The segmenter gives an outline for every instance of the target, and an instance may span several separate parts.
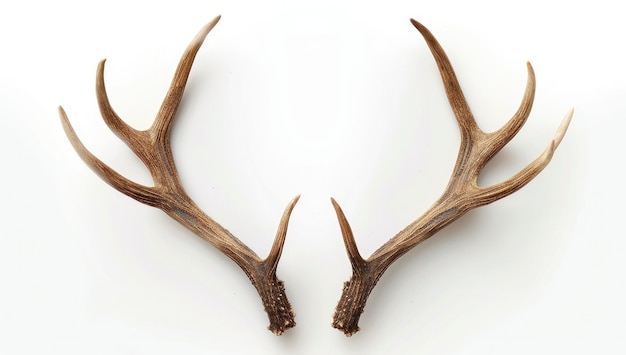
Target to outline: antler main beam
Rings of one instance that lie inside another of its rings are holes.
[[[283,282],[276,277],[276,271],[285,240],[290,215],[300,196],[297,196],[289,203],[282,216],[274,242],[268,257],[262,259],[227,230],[204,213],[186,193],[177,172],[171,150],[170,139],[172,123],[181,100],[194,59],[205,38],[219,20],[219,16],[202,28],[186,49],[180,61],[169,89],[153,124],[149,129],[142,131],[136,130],[121,120],[110,105],[104,82],[104,73],[105,59],[100,62],[97,69],[96,90],[101,115],[108,126],[139,157],[149,170],[155,186],[144,186],[124,177],[104,163],[87,150],[74,131],[63,108],[59,106],[59,112],[65,133],[79,156],[100,178],[117,190],[141,203],[161,209],[169,216],[221,251],[239,265],[257,289],[270,320],[269,330],[278,335],[282,334],[285,330],[295,326],[294,313],[285,293]]]
[[[555,151],[565,134],[573,114],[573,109],[566,114],[552,141],[540,156],[512,177],[502,182],[486,187],[478,186],[477,179],[482,169],[521,129],[530,113],[535,93],[535,76],[532,66],[527,63],[528,79],[525,93],[519,108],[510,120],[500,129],[491,133],[485,133],[478,126],[467,103],[448,57],[429,29],[411,18],[412,23],[423,36],[433,55],[439,69],[448,99],[460,128],[461,138],[460,150],[449,183],[440,198],[420,217],[384,244],[366,260],[360,255],[350,226],[339,204],[333,198],[331,201],[336,212],[353,273],[352,277],[344,285],[343,292],[334,315],[333,326],[350,336],[359,331],[358,322],[369,295],[382,275],[392,263],[411,249],[472,209],[488,204],[505,197],[522,188],[542,171],[550,161]]]

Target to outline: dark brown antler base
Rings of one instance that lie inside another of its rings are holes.
[[[368,298],[375,286],[378,280],[367,276],[369,275],[368,269],[364,273],[353,274],[350,280],[344,283],[344,287],[341,297],[334,313],[332,326],[337,329],[343,331],[346,336],[351,336],[360,330],[358,324],[360,317],[363,312]]]
[[[295,314],[289,301],[285,293],[285,289],[282,281],[277,278],[275,274],[271,275],[267,275],[264,279],[259,282],[253,282],[262,300],[265,310],[268,315],[270,323],[268,329],[276,335],[280,335],[286,330],[295,327]]]

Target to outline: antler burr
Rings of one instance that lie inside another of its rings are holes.
[[[369,295],[382,275],[392,263],[411,249],[463,215],[470,210],[493,202],[509,195],[523,187],[541,172],[549,163],[555,151],[565,134],[573,114],[573,109],[566,114],[552,141],[540,156],[520,171],[505,181],[486,187],[479,186],[476,181],[482,169],[521,129],[530,113],[535,93],[535,75],[531,64],[527,63],[528,77],[526,89],[519,109],[505,125],[495,132],[485,133],[478,126],[467,103],[448,57],[429,29],[411,18],[412,23],[424,38],[432,53],[439,69],[448,99],[460,128],[461,142],[457,160],[448,184],[441,196],[425,213],[384,244],[365,260],[360,254],[348,221],[338,203],[330,198],[336,212],[353,273],[349,281],[345,282],[342,295],[335,311],[332,325],[350,337],[359,330],[358,322]]]
[[[169,89],[153,124],[149,129],[141,131],[134,129],[120,119],[109,103],[104,82],[104,73],[105,59],[100,62],[97,69],[96,92],[101,115],[108,126],[141,160],[149,170],[155,186],[144,186],[124,177],[104,163],[87,150],[74,131],[63,108],[59,107],[60,118],[67,137],[80,157],[101,179],[120,192],[144,204],[161,209],[169,216],[221,251],[238,265],[248,277],[258,292],[270,321],[268,329],[277,335],[282,334],[285,330],[295,326],[294,313],[285,293],[283,282],[276,277],[276,271],[285,240],[290,215],[299,198],[297,195],[287,206],[280,221],[273,245],[267,258],[262,259],[254,252],[222,226],[205,214],[187,194],[179,177],[172,154],[170,137],[173,120],[183,95],[186,84],[194,59],[206,36],[221,18],[219,16],[202,28],[186,49],[180,61]]]

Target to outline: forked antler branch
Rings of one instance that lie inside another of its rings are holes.
[[[101,115],[108,126],[139,157],[149,170],[155,186],[144,186],[124,177],[104,163],[87,150],[74,131],[63,108],[59,106],[59,112],[65,133],[76,151],[85,163],[103,180],[117,190],[142,203],[158,208],[203,239],[210,243],[238,264],[258,291],[270,320],[269,329],[278,335],[295,325],[293,310],[285,294],[283,283],[276,276],[276,270],[284,244],[290,215],[299,198],[295,197],[288,205],[283,214],[271,251],[266,259],[262,259],[227,230],[204,213],[186,193],[178,175],[173,158],[170,143],[171,128],[174,117],[182,98],[186,83],[195,57],[206,36],[219,20],[219,16],[203,27],[186,49],[180,61],[171,85],[153,124],[149,129],[142,131],[136,130],[121,120],[109,103],[104,82],[104,59],[99,63],[97,71],[96,89]]]
[[[368,297],[379,279],[392,263],[411,249],[463,215],[471,209],[485,205],[507,196],[523,187],[542,171],[550,161],[555,151],[565,134],[573,114],[573,109],[567,113],[550,144],[539,157],[512,177],[500,183],[484,187],[478,186],[477,181],[480,172],[494,155],[498,153],[519,131],[530,114],[535,92],[535,77],[531,64],[527,63],[528,79],[525,93],[518,111],[503,127],[493,133],[485,133],[478,126],[465,99],[453,69],[443,49],[428,29],[411,18],[412,23],[423,36],[431,51],[439,68],[448,99],[460,127],[461,141],[458,157],[449,182],[441,197],[420,217],[384,244],[366,260],[360,255],[348,221],[337,202],[331,199],[338,218],[346,248],[353,272],[351,279],[345,283],[342,295],[334,315],[333,326],[349,336],[359,331],[358,321],[363,311]]]

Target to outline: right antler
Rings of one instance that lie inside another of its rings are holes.
[[[278,335],[295,325],[293,310],[286,296],[283,282],[276,277],[276,271],[285,240],[290,215],[299,198],[295,197],[284,211],[271,251],[266,259],[262,259],[227,230],[204,213],[185,192],[175,167],[170,144],[170,135],[173,118],[181,101],[188,77],[196,54],[210,30],[216,25],[220,18],[219,16],[202,28],[186,49],[181,59],[168,92],[152,126],[144,131],[135,130],[120,119],[110,105],[104,83],[104,60],[99,63],[97,72],[96,87],[98,102],[103,119],[112,131],[139,157],[149,170],[154,182],[154,187],[142,185],[127,179],[105,164],[86,149],[77,136],[72,127],[63,108],[59,106],[59,112],[65,133],[76,151],[82,159],[97,175],[114,188],[140,202],[158,208],[203,239],[210,243],[238,264],[246,274],[259,293],[270,320],[269,330]]]
[[[453,69],[444,51],[430,31],[417,21],[411,19],[412,23],[424,37],[434,57],[440,72],[448,99],[458,122],[461,134],[461,143],[456,163],[448,185],[439,199],[420,217],[374,252],[368,259],[363,259],[359,252],[349,224],[342,210],[335,200],[331,199],[337,215],[353,273],[351,279],[345,283],[342,295],[334,315],[333,326],[350,336],[359,330],[358,321],[363,311],[368,297],[379,279],[392,263],[411,249],[463,215],[471,209],[485,205],[507,196],[523,187],[542,171],[550,161],[555,151],[565,134],[573,114],[573,109],[567,113],[549,146],[538,158],[509,179],[497,184],[485,187],[478,186],[477,181],[480,172],[488,162],[492,158],[517,134],[530,114],[535,92],[535,77],[531,64],[527,63],[528,77],[526,91],[519,109],[511,119],[500,129],[491,133],[485,133],[478,126],[465,99]]]

